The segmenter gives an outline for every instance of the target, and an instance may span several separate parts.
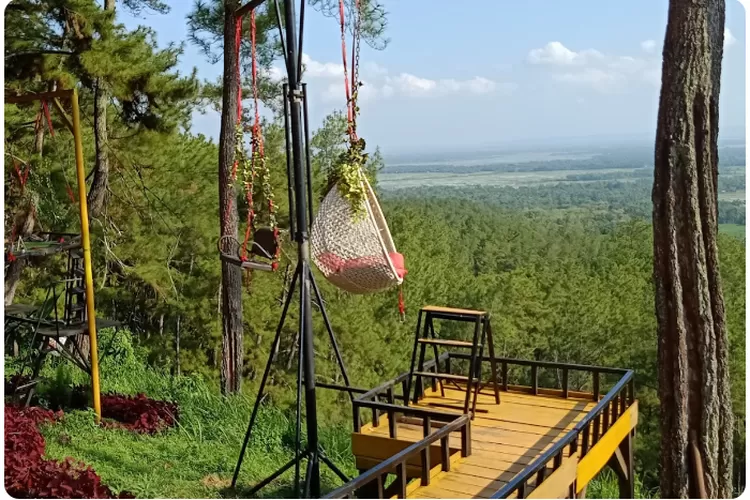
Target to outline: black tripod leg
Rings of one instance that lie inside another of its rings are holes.
[[[350,383],[343,359],[340,352],[334,333],[323,302],[321,294],[311,269],[309,275],[309,277],[315,294],[318,301],[325,325],[331,341],[332,346],[346,386],[350,388]],[[353,400],[354,396],[352,392],[349,392],[350,399]]]
[[[350,480],[325,454],[320,450],[319,455],[320,459],[337,475],[342,479],[342,481],[346,483]]]
[[[310,452],[306,452],[297,458],[294,458],[288,462],[274,473],[256,485],[248,492],[248,496],[252,496],[256,492],[263,488],[281,475],[289,469],[294,465],[303,459]]]
[[[280,334],[285,321],[287,312],[293,296],[293,290],[297,279],[300,274],[300,265],[298,265],[292,280],[291,287],[279,322],[277,327],[275,336],[258,392],[240,453],[231,484],[233,489],[236,485],[237,480],[251,434],[252,428],[255,422],[267,380],[280,340]],[[293,465],[293,462],[288,465]]]
[[[302,498],[310,498],[310,492],[311,482],[313,474],[313,469],[314,463],[317,459],[317,452],[311,452],[309,457],[306,469],[304,490]]]
[[[299,458],[299,451],[301,439],[301,423],[302,415],[301,406],[302,390],[303,368],[303,340],[302,335],[304,317],[300,315],[299,331],[298,338],[298,356],[297,379],[297,391],[296,414],[296,429],[295,456]],[[296,498],[300,497],[300,463],[301,459],[296,461],[295,470],[295,481],[294,485]]]

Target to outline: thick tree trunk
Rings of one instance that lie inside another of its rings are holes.
[[[235,34],[235,19],[234,12],[239,6],[239,0],[225,0],[223,97],[219,146],[219,199],[220,235],[236,238],[238,233],[238,218],[235,189],[230,179],[235,156],[235,145],[236,115],[239,81]],[[222,393],[226,394],[240,391],[241,385],[243,358],[242,272],[239,267],[222,261],[222,280],[221,297],[222,319],[222,360],[220,376]]]
[[[36,224],[36,212],[37,200],[35,196],[28,196],[26,200],[26,204],[15,216],[13,222],[15,229],[14,234],[23,238],[28,237],[33,231]],[[16,259],[8,265],[5,273],[4,286],[5,284],[4,301],[5,306],[12,304],[19,281],[26,264],[26,259]]]
[[[94,102],[94,137],[96,157],[92,184],[89,192],[88,199],[89,217],[98,217],[103,211],[106,201],[106,197],[108,185],[109,167],[109,159],[107,147],[108,136],[107,127],[107,106],[109,99],[108,94],[104,87],[104,83],[99,79],[96,84]]]
[[[95,85],[94,108],[94,133],[96,157],[92,184],[88,196],[88,208],[90,217],[98,217],[103,211],[105,206],[108,187],[109,167],[107,117],[107,108],[109,101],[109,95],[106,89],[106,84],[102,79],[98,79]],[[115,10],[115,0],[104,0],[104,10],[112,12]]]
[[[729,388],[727,336],[723,298],[718,267],[717,229],[717,205],[719,96],[724,24],[724,0],[671,0],[663,57],[662,83],[655,150],[655,176],[653,189],[654,271],[658,328],[659,393],[661,407],[661,498],[685,498],[699,495],[701,486],[711,498],[731,496],[733,418]],[[690,459],[693,444],[697,447],[699,460]]]

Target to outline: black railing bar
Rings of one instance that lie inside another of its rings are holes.
[[[387,389],[394,386],[409,377],[409,372],[404,372],[395,378],[383,383],[360,396],[355,400],[360,401],[367,400],[372,398],[377,394],[384,394]],[[436,360],[432,359],[425,362],[424,367],[426,369],[434,366]],[[449,353],[444,353],[436,361],[441,362],[449,356]]]
[[[490,498],[505,498],[515,491],[542,467],[546,465],[552,457],[573,441],[584,427],[590,423],[593,418],[603,410],[609,403],[626,385],[633,377],[633,371],[628,369],[625,374],[595,407],[572,429],[559,441],[540,457],[525,468],[513,479],[494,495]]]
[[[468,415],[459,415],[454,421],[419,441],[411,445],[395,455],[380,463],[363,474],[359,475],[337,489],[331,492],[323,498],[344,498],[355,490],[371,482],[397,465],[408,460],[411,456],[415,455],[435,442],[466,425],[470,425],[470,421]]]
[[[347,387],[342,385],[326,383],[322,382],[316,382],[316,386],[325,389],[334,390],[342,392],[349,392],[355,394],[364,394],[370,391],[368,389],[361,388],[355,387]],[[397,400],[404,400],[403,396],[394,394],[393,398]],[[387,391],[377,395],[380,396],[387,396]]]
[[[587,371],[589,372],[598,371],[602,373],[619,374],[624,374],[632,370],[619,368],[605,367],[567,363],[543,361],[527,360],[511,358],[495,357],[496,362],[505,362],[510,365],[527,366],[535,366],[549,368],[566,369],[580,371]],[[469,359],[471,354],[461,353],[449,353],[450,357],[461,359]],[[490,356],[484,356],[480,359],[487,362],[491,361]]]
[[[525,468],[514,478],[495,494],[491,498],[505,498],[518,489],[520,485],[525,483],[542,468],[546,466],[550,461],[575,439],[577,433],[574,428],[566,434],[562,439],[533,462]]]
[[[386,412],[391,411],[396,413],[400,413],[406,416],[423,417],[429,417],[437,421],[446,422],[451,422],[463,415],[461,414],[445,412],[410,406],[404,406],[382,402],[368,401],[357,401],[357,406],[364,408]]]

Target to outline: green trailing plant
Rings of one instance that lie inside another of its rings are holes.
[[[355,218],[362,218],[366,212],[365,206],[367,193],[361,177],[364,173],[364,169],[368,159],[368,154],[364,152],[366,144],[363,138],[350,141],[347,151],[342,152],[332,166],[329,172],[327,184],[326,193],[336,187],[342,197],[346,199],[350,206]]]

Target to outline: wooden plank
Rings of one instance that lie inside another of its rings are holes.
[[[431,482],[439,475],[444,473],[442,469],[442,465],[443,464],[439,463],[433,466],[430,470],[430,478]],[[411,491],[412,492],[421,487],[422,487],[421,482],[422,481],[417,480],[410,482],[407,486],[407,497]],[[462,459],[461,455],[457,453],[450,456],[450,460],[451,464],[451,468],[454,468]],[[392,498],[396,498],[395,496]],[[421,477],[421,470],[420,475]]]
[[[19,95],[11,95],[5,94],[4,102],[7,104],[10,103],[22,103],[45,100],[51,100],[57,98],[70,98],[73,93],[73,89],[63,89],[57,91],[37,93],[31,93]]]
[[[578,466],[577,489],[579,493],[599,472],[607,463],[620,444],[637,424],[638,416],[638,401],[636,400],[618,419],[580,461]]]
[[[421,310],[427,312],[450,313],[470,315],[486,315],[485,311],[474,310],[458,308],[447,307],[441,306],[424,306]]]
[[[479,478],[485,480],[508,482],[521,472],[528,464],[503,464],[500,466],[493,464],[496,468],[488,467],[489,463],[477,459],[472,461],[463,461],[457,467],[455,473],[465,476],[471,476],[474,478]]]
[[[414,441],[408,441],[400,439],[394,439],[373,435],[365,435],[357,433],[352,433],[352,451],[355,457],[365,457],[377,460],[382,461],[400,452],[414,443]],[[440,463],[440,448],[439,443],[430,446],[430,461],[435,464]],[[416,454],[406,461],[408,464],[421,467],[422,463],[420,454]],[[459,452],[459,448],[451,447],[451,453]]]
[[[368,470],[380,464],[383,460],[378,458],[364,457],[356,457],[355,462],[357,468],[363,470]],[[421,475],[421,467],[419,466],[407,464],[406,472],[408,478],[419,478]],[[396,472],[396,468],[395,466],[388,470],[388,473],[395,474]]]
[[[451,347],[460,347],[471,348],[474,344],[471,342],[456,340],[452,339],[426,338],[419,338],[418,341],[423,344],[436,345]]]
[[[578,461],[576,457],[571,457],[564,460],[558,469],[556,470],[531,492],[527,498],[540,498],[544,499],[567,498],[570,491],[570,487],[576,479]]]

